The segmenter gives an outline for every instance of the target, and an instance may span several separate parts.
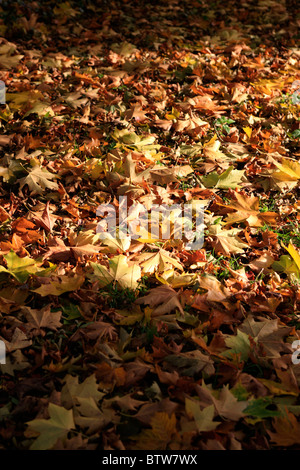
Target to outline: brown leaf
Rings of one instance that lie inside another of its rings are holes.
[[[167,449],[168,444],[175,440],[177,436],[176,421],[176,417],[174,413],[169,417],[169,414],[165,412],[155,412],[151,419],[150,426],[151,424],[151,429],[143,430],[141,434],[135,439],[137,443],[132,447],[137,450],[143,450],[146,448],[150,450],[163,450]]]
[[[163,412],[168,414],[169,416],[176,411],[178,407],[178,403],[172,402],[169,398],[165,398],[158,402],[151,404],[146,404],[140,408],[139,412],[133,416],[144,424],[149,425],[155,413]]]
[[[221,213],[228,213],[229,210],[233,210],[236,212],[230,212],[225,220],[226,224],[230,224],[239,223],[245,221],[252,227],[261,227],[266,223],[269,225],[276,225],[276,221],[279,216],[276,212],[259,212],[259,198],[255,196],[249,196],[239,193],[235,191],[231,191],[232,199],[234,201],[227,205],[223,204],[217,204],[218,206],[223,208]]]
[[[11,352],[28,347],[32,344],[32,341],[28,339],[27,335],[19,328],[15,328],[13,335],[10,341],[8,341],[1,337],[0,338],[5,343],[7,352]]]

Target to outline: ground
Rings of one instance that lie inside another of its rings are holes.
[[[300,270],[299,116],[300,96],[299,52],[299,12],[296,1],[256,0],[203,1],[71,1],[0,2],[0,77],[6,88],[0,108],[0,337],[2,349],[0,388],[0,449],[197,450],[300,449],[300,368],[297,350],[299,334]],[[166,237],[166,218],[155,222],[136,236],[106,233],[105,218],[100,212],[107,203],[118,224],[126,222],[133,229],[142,208],[178,206]],[[175,220],[182,221],[181,207],[194,208],[189,228],[204,239],[192,250],[187,236],[177,236]],[[196,214],[203,214],[203,225],[197,225]],[[149,232],[152,227],[159,229],[158,238]],[[125,201],[129,210],[124,216]]]

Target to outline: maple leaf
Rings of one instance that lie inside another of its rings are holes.
[[[202,405],[208,405],[213,404],[218,415],[226,419],[237,421],[241,418],[245,416],[244,410],[245,410],[249,402],[245,401],[238,401],[234,395],[229,389],[228,384],[224,386],[215,394],[212,389],[211,385],[206,385],[204,382],[198,390],[199,400]]]
[[[129,266],[127,262],[127,257],[123,255],[119,255],[112,258],[109,262],[109,269],[99,264],[91,262],[90,265],[92,266],[94,273],[94,277],[98,280],[101,287],[105,287],[112,282],[118,282],[123,289],[127,288],[134,289],[138,286],[138,281],[141,277],[141,270],[139,266],[133,265]]]
[[[241,361],[246,361],[249,357],[251,350],[250,342],[249,340],[249,336],[241,331],[237,330],[237,336],[228,335],[225,341],[226,346],[231,349],[221,353],[224,356],[229,358],[240,357]]]
[[[195,274],[184,273],[180,275],[176,275],[178,274],[173,270],[175,269],[170,269],[166,271],[165,271],[160,275],[156,274],[156,278],[163,284],[167,284],[173,288],[177,288],[190,285],[191,284],[195,281],[196,281],[197,275]]]
[[[222,253],[226,255],[236,254],[243,253],[245,248],[248,248],[248,245],[241,240],[237,234],[241,231],[235,228],[228,230],[222,230],[222,226],[219,224],[214,225],[210,225],[208,229],[208,234],[209,236],[207,240],[211,243],[214,248],[216,253]]]
[[[214,161],[220,162],[228,160],[228,157],[221,150],[220,152],[221,143],[219,139],[218,141],[217,134],[215,134],[210,140],[203,145],[203,154],[205,158],[206,159],[210,159]]]
[[[238,401],[236,397],[233,395],[229,389],[229,385],[228,384],[222,388],[219,394],[218,400],[214,400],[215,407],[218,413],[221,417],[229,419],[235,421],[237,421],[245,415],[245,410],[248,404],[248,401]]]
[[[268,268],[272,265],[273,270],[274,268],[272,263],[274,263],[274,258],[266,252],[263,254],[257,259],[249,263],[249,266],[252,270],[266,273],[271,271]]]
[[[10,108],[14,110],[17,110],[22,109],[26,106],[27,107],[31,107],[37,102],[41,99],[43,99],[43,94],[37,90],[31,90],[29,91],[24,91],[20,93],[7,93],[6,96],[7,101],[10,103]]]
[[[11,55],[8,53],[2,53],[3,49],[0,49],[0,64],[2,68],[10,70],[11,69],[15,68],[20,62],[20,60],[25,56],[23,55],[15,54],[17,55]]]
[[[209,356],[205,355],[198,350],[190,351],[185,353],[181,353],[176,355],[170,355],[164,358],[167,363],[172,365],[176,367],[176,370],[179,370],[181,374],[188,376],[192,376],[202,371],[209,376],[213,374],[215,371],[212,360]]]
[[[260,398],[249,401],[249,405],[244,409],[244,413],[249,416],[253,416],[257,420],[262,420],[263,418],[274,417],[281,415],[280,411],[269,408],[275,403],[273,403],[273,399],[269,397],[260,397]]]
[[[298,161],[291,159],[286,158],[282,158],[281,163],[280,163],[274,159],[272,161],[274,165],[279,169],[274,171],[270,172],[270,177],[276,189],[285,190],[289,190],[296,186],[300,178],[300,165]]]
[[[73,407],[78,404],[81,398],[90,398],[94,399],[96,403],[106,395],[103,393],[98,391],[98,384],[97,386],[95,375],[92,375],[88,377],[81,383],[78,382],[78,378],[71,375],[66,375],[64,379],[65,383],[62,389],[61,394],[61,399],[62,403],[65,408],[69,409]]]
[[[72,341],[76,341],[82,337],[88,338],[93,340],[97,340],[98,343],[102,341],[106,337],[112,340],[116,338],[116,331],[114,326],[109,323],[104,322],[100,321],[96,321],[91,324],[86,325],[78,329],[72,337]]]
[[[271,267],[274,271],[278,272],[282,272],[288,275],[289,278],[293,281],[299,280],[300,278],[300,271],[296,263],[292,260],[290,256],[286,255],[281,255],[279,260],[278,261],[274,261]]]
[[[168,398],[164,398],[159,401],[152,403],[147,403],[142,406],[138,412],[134,415],[134,418],[138,419],[141,423],[149,425],[152,420],[154,415],[160,413],[165,413],[170,416],[174,414],[178,407],[178,403],[172,401]]]
[[[18,349],[6,356],[6,364],[0,364],[0,369],[3,375],[4,374],[8,374],[12,376],[13,378],[15,375],[15,371],[21,371],[30,367],[30,363],[27,360],[26,356],[22,353],[20,349]]]
[[[99,238],[94,234],[88,233],[90,234],[82,234],[74,238],[70,233],[70,241],[74,243],[75,246],[66,246],[63,240],[57,237],[49,237],[48,242],[49,250],[43,255],[43,259],[50,259],[53,261],[64,261],[69,259],[73,257],[77,259],[84,256],[91,256],[100,251],[100,247],[95,246],[90,243],[85,243],[90,239],[93,243]]]
[[[127,57],[131,56],[131,55],[137,51],[137,49],[135,45],[126,41],[118,44],[116,43],[112,44],[111,49],[115,52],[122,56]]]
[[[146,253],[138,255],[135,259],[138,263],[144,273],[153,273],[157,269],[160,271],[165,271],[168,266],[173,266],[182,271],[183,269],[180,263],[170,256],[166,250],[161,249],[154,253]]]
[[[15,221],[12,225],[13,231],[17,233],[13,234],[15,235],[15,239],[16,241],[16,236],[21,238],[24,243],[26,244],[41,241],[41,235],[38,231],[34,230],[36,228],[35,224],[24,218],[20,218]]]
[[[120,142],[121,144],[126,145],[130,147],[145,148],[147,149],[152,148],[158,148],[161,146],[155,146],[151,145],[155,142],[155,136],[147,135],[142,136],[138,135],[134,132],[129,132],[125,129],[121,130],[115,130],[111,137]]]
[[[80,247],[88,245],[93,245],[98,242],[99,238],[99,234],[95,234],[94,230],[83,230],[76,234],[72,231],[70,232],[69,237],[69,241],[72,246]]]
[[[60,311],[55,312],[51,312],[51,305],[47,305],[40,309],[32,309],[29,307],[23,307],[23,311],[26,318],[28,322],[26,325],[26,331],[30,333],[30,335],[36,335],[40,334],[44,335],[45,333],[43,330],[47,328],[56,331],[62,324],[60,320],[62,312]]]
[[[27,436],[32,431],[39,433],[39,436],[31,446],[30,450],[44,450],[51,449],[58,440],[58,439],[66,437],[69,431],[76,428],[73,418],[73,411],[64,408],[51,403],[50,402],[48,408],[50,419],[35,419],[26,423],[29,427],[27,431]]]
[[[283,378],[284,377],[284,373],[282,376],[283,383],[279,383],[272,380],[266,379],[259,379],[259,380],[272,394],[277,395],[287,395],[298,396],[299,392],[298,385],[294,383],[288,382],[286,384]],[[278,375],[280,376],[280,372]],[[279,411],[278,414],[280,414]]]
[[[219,426],[220,422],[213,421],[213,419],[215,414],[215,410],[213,405],[207,406],[201,411],[200,404],[193,400],[186,398],[185,401],[185,406],[186,412],[189,417],[194,419],[198,432],[207,432],[215,430]],[[185,431],[189,430],[190,426],[186,424],[183,429]]]
[[[121,419],[116,416],[116,412],[112,409],[107,408],[102,412],[99,408],[94,398],[92,397],[77,397],[78,404],[74,411],[74,420],[77,425],[82,428],[85,429],[85,433],[89,435],[94,434],[99,431],[112,422],[117,423]]]
[[[0,166],[0,176],[4,178],[2,179],[7,182],[13,181],[15,177],[19,175],[19,173],[23,171],[23,169],[19,161],[14,160],[10,160],[7,167]]]
[[[278,325],[278,319],[272,320],[267,319],[265,320],[256,321],[250,314],[239,328],[239,330],[245,333],[253,338],[257,342],[262,346],[266,354],[266,358],[275,358],[280,357],[282,351],[287,351],[287,347],[283,341],[283,338],[289,335],[293,328],[290,327]]]
[[[131,237],[127,237],[121,238],[117,237],[117,238],[112,237],[112,235],[108,233],[107,232],[107,237],[102,240],[102,244],[108,247],[104,252],[114,253],[125,252],[130,248],[131,242]]]
[[[174,168],[174,172],[176,176],[181,178],[191,174],[191,173],[195,173],[194,172],[193,168],[189,165],[184,165],[180,166],[175,166]]]
[[[38,101],[34,102],[31,108],[24,114],[24,118],[30,115],[31,114],[35,113],[39,116],[45,116],[46,114],[49,116],[54,116],[55,114],[49,102],[45,101]]]
[[[88,438],[83,439],[82,435],[78,434],[78,435],[73,437],[69,439],[58,439],[57,443],[52,447],[52,450],[94,450],[97,448],[97,444],[89,444],[88,442]]]
[[[45,206],[43,211],[39,212],[34,212],[32,216],[32,220],[38,225],[44,228],[46,231],[51,232],[55,224],[57,217],[53,216],[53,213],[50,212],[50,202],[48,201]]]
[[[175,175],[175,171],[177,171],[173,168],[154,168],[150,170],[150,178],[152,182],[156,182],[160,184],[166,184],[177,181],[177,179]]]
[[[146,120],[147,118],[146,113],[147,115],[147,111],[143,111],[142,107],[137,105],[132,105],[129,110],[127,110],[124,116],[127,120],[134,119],[137,121],[142,122]]]
[[[152,429],[143,430],[139,436],[133,439],[138,442],[132,447],[137,450],[143,450],[146,448],[150,450],[165,450],[172,441],[176,440],[177,435],[176,424],[176,417],[174,413],[170,416],[165,412],[156,412],[152,418],[150,424]]]
[[[192,157],[196,157],[197,155],[201,155],[203,147],[201,143],[196,143],[193,145],[188,145],[184,144],[180,146],[180,152],[182,155],[186,155],[192,158]]]
[[[201,288],[207,290],[207,294],[202,294],[205,296],[206,300],[214,302],[220,302],[226,299],[230,294],[229,290],[225,288],[217,278],[211,275],[207,274],[206,274],[202,276],[201,276],[199,280]]]
[[[197,98],[194,98],[195,105],[194,103],[194,108],[203,112],[210,115],[220,116],[221,115],[225,112],[226,106],[220,106],[216,103],[217,102],[212,100],[211,95],[206,94],[206,95],[195,97]]]
[[[28,347],[32,344],[32,342],[27,336],[19,327],[15,328],[14,332],[10,341],[5,340],[4,338],[0,338],[5,342],[7,352],[11,352]]]
[[[48,295],[55,295],[59,296],[66,292],[78,290],[85,280],[84,276],[77,274],[72,275],[53,276],[45,278],[36,278],[42,285],[36,289],[31,290],[37,293],[44,297]]]
[[[120,325],[132,325],[141,321],[143,320],[144,314],[141,310],[139,306],[136,306],[134,303],[133,307],[129,310],[117,310],[117,313],[122,317],[117,319],[114,322]]]
[[[299,253],[291,242],[290,241],[288,247],[282,246],[288,251],[296,265],[297,265],[298,270],[300,271],[300,255]]]
[[[35,274],[40,272],[45,269],[40,267],[42,263],[38,262],[31,258],[26,256],[22,258],[18,256],[11,250],[9,253],[3,256],[7,263],[7,268],[0,266],[0,272],[7,273],[11,275],[16,278],[20,282],[25,282],[31,274]]]
[[[47,188],[55,191],[59,188],[57,183],[50,180],[59,177],[36,165],[32,170],[30,170],[27,176],[18,180],[20,184],[21,190],[27,184],[30,190],[31,190],[31,194],[43,194],[44,190]]]
[[[108,399],[104,399],[103,402],[103,407],[109,407],[113,404],[117,404],[118,405],[120,409],[128,411],[136,411],[136,407],[137,408],[141,406],[144,405],[144,401],[139,400],[135,399],[132,397],[133,393],[130,393],[125,395],[121,396],[118,395]]]

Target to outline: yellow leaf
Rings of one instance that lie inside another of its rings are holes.
[[[72,291],[76,291],[83,283],[85,279],[84,276],[76,275],[72,276],[65,275],[61,276],[53,276],[50,278],[45,278],[45,282],[38,288],[32,291],[38,293],[42,296],[53,295],[58,296],[66,292]]]
[[[295,248],[291,242],[290,242],[288,247],[287,248],[284,244],[283,246],[289,253],[295,262],[299,270],[300,270],[300,256],[298,252]]]
[[[169,265],[173,266],[178,269],[182,271],[183,269],[180,263],[170,256],[168,252],[162,249],[154,253],[146,253],[136,256],[135,260],[139,262],[142,269],[144,273],[154,273],[156,269],[160,271],[165,271]]]
[[[298,396],[298,393],[294,390],[287,390],[287,387],[283,384],[267,379],[258,378],[257,380],[265,385],[273,395],[287,395]]]
[[[10,105],[10,109],[17,110],[22,109],[26,104],[27,106],[29,102],[31,106],[33,106],[35,102],[40,101],[38,100],[43,99],[43,94],[36,90],[32,90],[34,91],[27,91],[16,93],[6,93],[6,101],[11,104]]]
[[[169,285],[173,288],[185,287],[186,286],[190,285],[196,278],[196,274],[192,274],[186,273],[178,275],[176,273],[173,268],[169,270],[165,270],[161,275],[161,276],[156,273],[155,275],[158,280],[163,284],[165,284]]]
[[[4,272],[10,274],[16,278],[20,282],[25,282],[31,274],[35,274],[39,272],[39,271],[43,271],[44,268],[40,268],[41,262],[38,262],[31,258],[26,256],[21,259],[15,252],[11,250],[8,254],[4,255],[4,259],[6,260],[7,264],[7,268],[0,266],[0,272]]]
[[[213,430],[221,423],[213,421],[215,410],[214,405],[207,406],[201,411],[200,404],[193,400],[186,398],[185,402],[185,406],[187,415],[194,419],[196,425],[199,432],[205,432]]]
[[[210,141],[204,144],[203,147],[213,146],[217,140],[217,134],[215,134]]]

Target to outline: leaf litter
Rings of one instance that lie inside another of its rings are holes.
[[[6,349],[6,364],[0,364],[0,449],[48,449],[257,450],[300,448],[299,400],[300,368],[294,341],[299,340],[300,276],[299,58],[298,21],[295,1],[226,2],[180,1],[159,2],[51,1],[42,2],[2,2],[0,10],[0,79],[6,84],[6,103],[0,107],[0,175],[1,181],[0,240],[0,338]],[[204,244],[200,250],[187,250],[186,241],[175,236],[175,222],[168,238],[162,236],[166,227],[157,219],[161,239],[144,230],[136,238],[100,237],[97,228],[106,226],[96,211],[103,204],[134,228],[141,206],[187,203],[204,207]],[[130,211],[124,219],[119,196],[128,196]]]

